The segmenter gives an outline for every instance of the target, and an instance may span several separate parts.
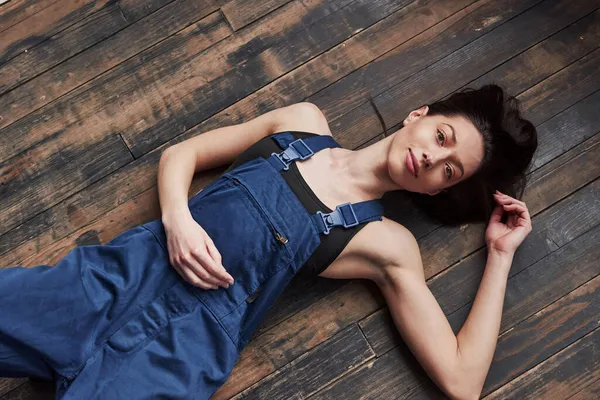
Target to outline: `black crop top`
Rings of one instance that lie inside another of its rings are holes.
[[[367,223],[361,223],[350,228],[336,227],[332,229],[328,235],[320,234],[321,243],[303,266],[297,272],[302,275],[317,275],[324,271],[336,258],[342,251],[351,239]],[[281,175],[288,184],[299,200],[311,215],[319,211],[328,213],[333,211],[320,201],[303,178],[294,161],[287,171],[281,170]],[[241,153],[225,172],[229,171],[246,162],[259,157],[268,158],[273,151],[279,153],[283,150],[272,137],[276,134],[271,134],[260,140]],[[291,133],[294,137],[303,139],[313,136],[318,136],[317,134],[297,131],[285,131]]]

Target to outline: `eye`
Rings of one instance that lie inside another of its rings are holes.
[[[443,145],[443,144],[445,141],[445,135],[442,131],[438,130],[437,131],[437,135],[436,135],[439,142]]]
[[[453,171],[449,164],[445,164],[445,168],[449,181],[453,176]]]

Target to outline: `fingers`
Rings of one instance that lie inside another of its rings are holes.
[[[491,216],[490,218],[490,222],[500,222],[503,214],[503,208],[501,204],[497,204],[493,211]]]
[[[215,246],[213,241],[209,237],[206,242],[207,247],[209,254],[215,261],[216,270],[214,272],[221,280],[230,284],[234,284],[234,279],[226,270],[222,263],[221,255]]]
[[[218,269],[219,269],[214,259],[212,259],[208,252],[195,252],[192,254],[195,258],[196,262],[196,267],[201,266],[202,278],[209,280],[217,285],[221,285],[225,287],[229,286],[230,280],[227,273],[224,278],[221,278],[221,275],[217,273]]]
[[[201,287],[205,289],[217,289],[217,286],[207,283],[198,278],[198,276],[187,267],[181,267],[179,264],[171,263],[181,277],[188,282],[196,286]]]
[[[503,194],[497,191],[494,195],[494,197],[504,210],[509,211],[514,211],[518,213],[518,217],[517,221],[524,226],[531,226],[531,221],[529,212],[525,203],[509,196]]]

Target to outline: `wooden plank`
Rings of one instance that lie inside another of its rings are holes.
[[[597,324],[598,318],[584,319],[575,317],[571,325],[562,326],[548,322],[546,315],[548,311],[534,315],[539,310],[561,298],[598,275],[600,271],[596,261],[600,254],[597,243],[600,232],[600,225],[596,227],[545,258],[534,264],[521,273],[509,278],[506,294],[507,307],[503,310],[501,331],[506,330],[522,320],[521,315],[526,315],[531,319],[523,323],[539,324],[550,332],[567,337],[573,331],[591,329],[590,325]],[[426,388],[434,388],[436,394],[442,393],[427,376],[405,344],[401,342],[400,349],[396,348],[377,358],[373,365],[355,369],[312,398],[334,398],[341,393],[359,393],[370,398],[384,394],[397,393],[393,398],[430,398],[417,389],[424,382],[428,382]],[[517,330],[513,336],[507,336],[506,340],[499,341],[498,354],[508,354],[515,349],[510,339],[517,336],[523,331]],[[454,332],[465,322],[466,312],[456,312],[448,317]],[[378,375],[387,375],[391,378],[373,385],[369,381]],[[550,310],[564,318],[564,307],[551,306]],[[592,301],[587,311],[598,313],[597,302]],[[540,345],[551,348],[552,342],[539,341]],[[538,347],[538,356],[543,358],[543,347]],[[564,274],[565,264],[573,273]],[[583,297],[587,288],[582,288]],[[409,375],[408,370],[414,372]]]
[[[600,104],[600,90],[599,90],[545,122],[538,127],[538,136],[543,139],[543,143],[539,145],[532,162],[531,170],[535,170],[565,151],[573,147],[582,141],[592,136],[598,129],[598,122],[587,125],[584,123],[590,120],[586,118],[598,115],[598,107]],[[599,62],[597,67],[600,67],[600,50],[595,52]],[[584,124],[576,123],[580,119]]]
[[[79,22],[31,48],[26,52],[22,52],[4,64],[0,66],[0,95],[14,88],[53,67],[65,60],[103,40],[128,25],[117,3],[110,4]]]
[[[43,380],[27,379],[25,383],[0,397],[0,400],[43,400],[54,399],[55,385],[52,381]]]
[[[411,0],[379,0],[375,1],[357,0],[327,15],[316,23],[296,31],[250,58],[241,53],[244,60],[220,69],[214,79],[201,74],[207,83],[191,87],[187,85],[176,86],[168,85],[163,93],[163,99],[169,99],[171,120],[164,119],[165,124],[137,125],[129,124],[120,127],[125,141],[136,158],[181,133],[179,127],[183,126],[183,131],[199,123],[300,65],[326,51],[406,5]],[[228,55],[229,60],[234,59],[238,56],[238,52]],[[210,68],[214,70],[216,62],[210,62]],[[331,2],[326,5],[331,7]]]
[[[374,98],[375,103],[388,126],[396,125],[404,119],[413,105],[427,103],[427,100],[436,99],[494,68],[507,59],[516,55],[579,19],[594,11],[600,4],[599,0],[574,2],[565,0],[561,1],[540,3],[485,35],[473,41],[422,71],[401,82]],[[421,86],[427,81],[427,90],[415,92],[415,86]],[[452,74],[452,79],[447,79],[448,74]]]
[[[118,134],[98,139],[93,137],[58,134],[29,149],[20,155],[0,164],[0,173],[3,189],[0,193],[0,202],[3,218],[2,224],[11,225],[28,210],[34,215],[41,210],[52,206],[61,201],[71,193],[79,191],[131,161],[132,156]]]
[[[0,396],[11,391],[12,390],[22,385],[28,381],[28,378],[0,378]]]
[[[498,345],[484,388],[484,393],[490,393],[528,370],[600,326],[600,304],[597,300],[600,295],[600,275],[594,278],[549,306],[536,313],[507,332],[498,339]]]
[[[26,19],[8,28],[2,32],[3,39],[0,43],[0,66],[20,53],[32,47],[73,24],[85,17],[99,10],[109,3],[110,0],[62,0],[59,2],[53,3]]]
[[[565,102],[570,101],[566,104],[571,104],[593,93],[600,88],[600,84],[594,79],[589,79],[588,74],[592,71],[597,71],[600,66],[600,49],[598,49],[545,80],[543,85],[537,85],[524,92],[520,97],[525,111],[523,117],[531,119],[533,123],[538,123],[547,119],[564,109]],[[554,89],[550,91],[544,89],[546,85],[551,85]]]
[[[231,399],[278,399],[289,398],[293,393],[293,398],[303,399],[325,386],[341,374],[354,368],[358,365],[373,358],[374,354],[357,325],[353,324],[331,338],[321,345],[306,353],[266,377],[254,385],[236,395]],[[210,398],[215,400],[230,398],[224,391],[219,390]]]
[[[235,35],[204,52],[207,47],[230,33],[224,23],[215,28],[216,22],[210,18],[198,30],[202,34],[205,28],[209,38],[199,37],[193,40],[199,33],[192,29],[186,30],[187,34],[170,38],[88,83],[51,104],[7,127],[0,136],[0,160],[5,159],[60,129],[91,118],[95,119],[95,130],[103,129],[112,132],[124,124],[133,124],[134,129],[143,129],[147,126],[157,124],[171,130],[185,129],[179,124],[162,117],[171,113],[173,101],[165,94],[170,90],[176,90],[180,81],[185,89],[218,76],[244,60],[247,54],[263,50],[295,31],[304,28],[304,24],[313,24],[351,0],[340,0],[336,3],[320,2],[308,9],[301,4],[293,3],[277,11],[261,25]],[[68,63],[79,58],[75,57],[59,66],[58,76],[51,76],[54,69],[20,87],[0,98],[0,110],[3,104],[16,104],[20,114],[26,113],[15,98],[21,96],[26,99],[37,89],[57,86],[51,82],[60,82],[58,95],[73,86],[67,82],[79,82],[78,76],[72,77]],[[155,24],[162,24],[162,20],[173,7],[167,6],[143,21],[156,20]],[[17,115],[4,113],[0,127],[12,122]],[[87,64],[92,55],[85,52],[80,55]],[[41,120],[45,121],[33,131],[27,128]],[[135,26],[131,26],[112,38],[123,36]],[[52,99],[47,89],[43,89],[46,102]],[[125,42],[120,49],[120,55],[129,47]],[[289,19],[302,21],[290,26]],[[228,33],[219,35],[219,26]],[[213,41],[210,35],[213,30],[217,31]],[[95,46],[89,51],[96,51],[100,46]],[[134,31],[141,34],[142,27]],[[212,16],[221,20],[218,13]]]
[[[570,400],[591,400],[600,398],[600,376],[598,379],[583,389],[572,396],[567,398]]]
[[[600,42],[600,9],[579,20],[541,42],[512,58],[485,74],[461,87],[457,92],[469,87],[477,88],[492,82],[504,86],[512,88],[512,95],[518,95],[531,87],[547,78],[591,52],[597,49]],[[546,118],[537,118],[543,122]],[[451,93],[443,97],[448,98]]]
[[[600,340],[600,329],[597,329],[575,343],[550,358],[485,398],[490,400],[512,398],[547,398],[564,399],[575,393],[594,381],[598,379],[598,371],[600,367],[600,352],[597,345]]]
[[[475,39],[480,37],[505,23],[540,2],[536,0],[526,1],[479,1],[446,19],[367,65],[323,90],[309,97],[308,100],[318,105],[324,112],[330,121],[334,123],[343,116],[351,117],[353,110],[359,110],[367,94],[378,95],[393,86],[418,73],[428,66],[456,51]],[[423,80],[421,84],[410,90],[425,91],[429,83]],[[371,136],[381,132],[377,125],[370,127]],[[412,103],[400,101],[406,108],[418,105],[421,101]],[[345,132],[352,124],[342,121],[341,130]],[[351,129],[352,133],[345,133],[351,137],[357,134],[359,130]],[[435,9],[430,10],[435,13]]]
[[[46,8],[59,0],[40,0],[33,2],[22,0],[13,0],[0,6],[0,33],[24,20]]]
[[[360,315],[372,312],[382,306],[385,302],[378,290],[371,282],[363,282],[351,281],[345,287],[345,291],[334,296],[329,296],[318,302],[295,314],[294,318],[290,318],[280,323],[277,327],[251,341],[243,350],[229,379],[219,390],[220,398],[226,398],[233,395],[257,382],[306,352],[320,344],[358,320]],[[366,285],[370,287],[369,291],[365,290]]]
[[[259,19],[267,14],[291,1],[289,0],[262,0],[258,1],[254,0],[232,0],[223,5],[221,9],[234,31],[237,31],[249,24]]]
[[[177,52],[180,58],[186,59],[208,47],[207,42],[212,44],[231,33],[225,24],[218,24],[221,19],[216,6],[208,6],[192,0],[183,0],[164,7],[150,16],[130,25],[116,34],[91,47],[0,97],[0,110],[3,110],[0,125],[4,132],[2,136],[10,137],[9,143],[21,141],[21,145],[14,144],[6,149],[4,145],[0,146],[0,161],[21,151],[59,129],[96,114],[111,100],[120,108],[118,96],[133,90],[138,84],[133,69],[145,63],[152,66],[150,61],[162,53]],[[38,133],[19,136],[19,131],[41,119],[44,119],[44,129]],[[120,90],[113,85],[123,84],[123,80],[130,83]],[[183,30],[182,35],[172,35]],[[195,42],[200,42],[197,50]],[[115,115],[109,111],[108,116]],[[101,98],[93,97],[94,93]],[[215,34],[214,40],[210,34]],[[137,98],[128,101],[134,102]]]
[[[139,20],[159,10],[175,0],[119,0],[119,4],[127,20],[131,22]],[[216,5],[221,2],[212,0],[211,1],[203,0],[204,5]]]

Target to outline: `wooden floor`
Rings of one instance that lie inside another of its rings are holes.
[[[385,137],[375,106],[392,134],[411,109],[438,100],[461,88],[495,81],[520,98],[525,116],[538,127],[539,143],[524,199],[533,217],[533,230],[515,256],[506,291],[500,337],[482,395],[487,399],[600,399],[600,179],[600,0],[293,0],[34,0],[11,0],[0,5],[0,266],[54,264],[76,246],[105,243],[124,230],[159,217],[156,176],[160,153],[170,145],[215,128],[247,121],[271,109],[302,101],[314,102],[325,113],[335,138],[346,148],[357,149]],[[295,277],[241,356],[230,378],[212,399],[416,399],[445,398],[414,359],[396,330],[381,294],[372,282]],[[394,209],[389,201],[385,212],[409,228],[419,240],[428,284],[457,334],[466,318],[483,272],[485,225],[468,224],[457,228],[437,227],[413,209]],[[25,379],[0,379],[0,399],[52,399],[52,385]],[[221,174],[225,167],[196,176],[191,191],[197,190]]]

